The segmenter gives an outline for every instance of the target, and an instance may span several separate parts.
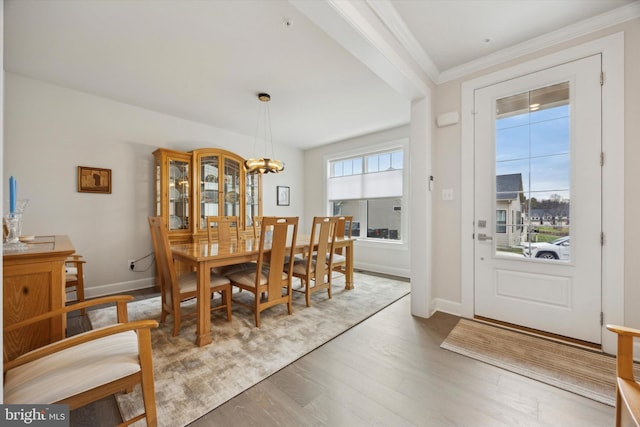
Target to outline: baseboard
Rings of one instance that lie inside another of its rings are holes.
[[[430,315],[438,311],[461,317],[465,317],[461,313],[463,312],[461,303],[443,299],[437,298],[431,302],[430,307]]]
[[[384,266],[377,264],[362,263],[358,262],[358,263],[354,265],[354,270],[359,270],[370,271],[376,273],[386,274],[399,277],[406,278],[411,278],[410,270],[402,268],[396,268],[389,266]]]
[[[121,294],[125,294],[132,291],[154,287],[155,285],[155,279],[154,277],[147,278],[131,281],[108,284],[100,286],[85,288],[85,298],[89,299],[108,295]]]

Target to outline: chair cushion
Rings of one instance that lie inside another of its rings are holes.
[[[196,272],[188,272],[177,277],[181,293],[193,292],[197,292],[197,276]],[[229,284],[229,280],[225,277],[218,274],[212,272],[210,276],[210,284],[211,288],[213,288],[224,285]]]
[[[249,287],[255,287],[256,281],[256,269],[251,270],[247,270],[235,273],[228,276],[232,283],[237,283]],[[264,285],[268,283],[268,270],[264,270],[260,275],[260,285]],[[283,272],[282,275],[282,280],[287,280],[287,274]]]
[[[4,404],[50,404],[140,371],[137,335],[133,330],[105,337],[64,350],[10,370],[6,374],[4,385]]]
[[[333,264],[345,264],[346,262],[346,258],[345,256],[334,253],[333,255],[333,259],[332,260]],[[327,256],[327,260],[328,262],[328,258]]]

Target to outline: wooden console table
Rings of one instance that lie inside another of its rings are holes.
[[[51,310],[63,307],[65,303],[65,284],[64,271],[65,261],[75,250],[68,237],[60,236],[38,236],[32,241],[28,242],[28,248],[24,251],[3,253],[3,319],[5,327],[20,321]],[[26,352],[64,337],[66,325],[66,318],[63,317],[47,320],[8,334],[4,335],[4,360],[11,360]]]

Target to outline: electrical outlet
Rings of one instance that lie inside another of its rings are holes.
[[[135,260],[131,259],[129,260],[128,261],[128,265],[129,269],[133,271],[135,267]]]

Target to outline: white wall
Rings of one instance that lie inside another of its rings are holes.
[[[69,236],[77,252],[85,256],[87,263],[85,270],[88,297],[149,286],[153,283],[153,267],[144,272],[130,272],[126,260],[140,258],[152,251],[146,216],[153,215],[153,151],[159,147],[186,150],[207,147],[221,147],[245,157],[253,156],[254,136],[245,136],[61,87],[11,73],[5,73],[5,87],[3,179],[5,188],[11,174],[18,180],[18,197],[31,199],[24,216],[23,234],[41,235],[64,234]],[[287,215],[303,217],[303,153],[298,149],[275,145],[275,154],[286,163],[282,174],[263,176],[263,215]],[[112,169],[112,195],[77,193],[77,165]],[[291,186],[291,206],[276,206],[276,185]]]
[[[339,142],[306,151],[304,157],[305,180],[304,185],[305,200],[304,205],[304,214],[305,218],[327,214],[326,193],[326,176],[324,168],[327,156],[333,156],[337,153],[344,153],[398,140],[409,138],[409,127],[406,126]],[[409,243],[411,238],[411,231],[407,220],[406,227],[403,231],[404,243],[363,241],[355,242],[354,259],[354,267],[362,269],[405,277],[410,277]],[[367,230],[361,230],[362,235]],[[404,206],[408,206],[407,200]]]

